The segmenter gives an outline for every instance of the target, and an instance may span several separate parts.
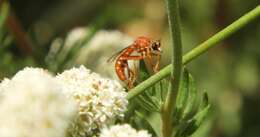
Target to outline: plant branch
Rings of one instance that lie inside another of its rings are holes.
[[[183,56],[183,58],[182,62],[184,65],[188,63],[194,59],[207,51],[218,43],[222,41],[230,36],[242,28],[256,19],[260,17],[260,6],[258,5],[257,7],[246,14],[225,28],[195,48]],[[172,69],[172,65],[168,65],[157,73],[138,85],[136,87],[129,91],[129,93],[127,97],[129,100],[143,92],[146,89],[150,87],[170,74]]]
[[[173,43],[172,44],[173,48],[172,55],[172,63],[171,63],[174,67],[171,68],[171,79],[170,84],[167,95],[165,101],[161,107],[162,130],[161,132],[163,137],[171,137],[173,128],[172,125],[172,115],[174,107],[173,108],[174,104],[177,93],[179,90],[179,86],[181,77],[182,69],[182,49],[181,34],[180,23],[179,4],[179,0],[165,0],[167,8],[169,26],[171,39]]]

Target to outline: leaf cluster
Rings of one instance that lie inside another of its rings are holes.
[[[191,136],[194,132],[198,130],[200,126],[209,114],[210,107],[208,99],[208,96],[206,92],[202,94],[198,92],[196,86],[195,81],[192,76],[187,69],[184,69],[182,76],[180,87],[180,90],[177,95],[174,108],[173,119],[172,123],[173,127],[174,135],[176,137],[186,137]],[[161,108],[167,94],[167,90],[169,85],[169,79],[167,78],[160,81],[130,101],[131,106],[128,111],[127,116],[127,120],[130,120],[132,124],[140,128],[149,127],[151,133],[154,133],[154,136],[161,136]],[[141,61],[140,64],[139,81],[145,80],[151,75],[145,65],[144,61]]]

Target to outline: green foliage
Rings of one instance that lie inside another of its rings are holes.
[[[182,120],[186,119],[187,115],[188,114],[194,109],[196,104],[197,94],[198,94],[196,90],[194,80],[191,75],[190,75],[186,69],[185,69],[183,74],[179,92],[176,99],[175,109],[174,116],[175,122],[173,122],[177,124],[181,123]]]
[[[178,122],[178,124],[175,136],[178,137],[186,137],[190,136],[195,132],[197,131],[200,126],[205,120],[208,117],[209,113],[210,106],[208,102],[208,96],[206,92],[205,94],[204,92],[202,101],[199,107],[199,109],[195,110],[195,115],[194,113],[192,117],[191,114],[194,112],[190,111],[189,113],[183,113],[181,117],[182,118],[176,119]],[[190,116],[192,118],[186,117],[188,116],[184,114],[190,114]],[[193,97],[196,98],[196,96]]]
[[[198,101],[200,97],[200,95],[197,91],[197,90],[194,79],[192,78],[191,73],[190,75],[186,69],[185,69],[182,76],[182,82],[181,80],[180,90],[178,93],[175,106],[175,110],[173,115],[174,119],[173,123],[174,127],[174,131],[176,132],[175,137],[187,137],[192,135],[200,126],[202,122],[204,122],[205,118],[208,117],[210,105],[209,104],[208,97],[207,93],[204,93],[200,104],[198,107]]]
[[[193,78],[186,68],[184,70],[182,76],[180,87],[180,91],[178,92],[177,97],[175,103],[175,107],[173,115],[173,119],[172,123],[174,128],[175,136],[178,137],[187,137],[191,135],[196,131],[197,131],[200,126],[208,116],[210,107],[207,93],[203,93],[203,95],[201,98],[201,94],[198,93],[195,82]],[[146,90],[141,94],[130,101],[131,105],[131,110],[135,115],[127,114],[133,119],[139,119],[139,121],[135,120],[136,121],[131,124],[136,125],[140,125],[137,127],[144,127],[149,125],[151,134],[152,132],[156,136],[161,136],[161,108],[164,101],[165,103],[165,98],[169,84],[168,80],[164,79],[154,85]],[[141,82],[147,78],[151,75],[148,71],[147,67],[145,65],[144,61],[140,61],[140,69],[139,82]],[[200,98],[202,99],[200,104]]]
[[[148,130],[152,133],[154,133],[154,136],[160,136],[161,132],[160,127],[161,129],[161,123],[160,114],[161,106],[164,100],[166,95],[166,91],[168,87],[168,83],[167,80],[162,80],[153,86],[144,91],[143,93],[132,100],[130,100],[130,109],[127,113],[127,116],[129,116],[127,122],[130,119],[134,120],[133,121],[132,125],[140,125],[134,127],[149,127]],[[138,81],[139,83],[143,81],[152,75],[149,71],[147,66],[146,66],[144,60],[140,61],[139,70]],[[135,120],[138,119],[140,120]]]
[[[161,81],[154,86],[148,89],[139,96],[137,97],[136,101],[140,103],[142,108],[145,109],[150,112],[160,112],[160,107],[163,102],[163,100],[165,97],[164,91],[163,90],[167,88],[168,84],[167,85],[166,81]],[[140,61],[140,73],[139,81],[141,81],[141,82],[148,78],[150,75],[148,70],[146,66],[144,61]]]

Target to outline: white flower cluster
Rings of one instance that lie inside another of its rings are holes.
[[[20,71],[11,79],[5,79],[0,85],[0,91],[2,95],[0,103],[0,136],[3,137],[64,137],[71,120],[76,114],[75,103],[71,101],[66,100],[66,97],[62,94],[60,94],[60,90],[59,85],[51,75],[46,71],[42,69],[34,68],[25,68],[24,70]]]
[[[128,102],[126,98],[127,94],[119,83],[115,81],[103,78],[99,75],[95,73],[92,73],[84,67],[82,65],[81,67],[68,70],[63,72],[63,73],[56,76],[57,79],[60,83],[62,88],[62,92],[70,98],[75,100],[78,106],[78,115],[75,121],[70,130],[71,135],[75,137],[84,137],[91,134],[93,130],[95,130],[107,125],[111,122],[118,118],[123,117],[123,113],[126,109]]]
[[[100,137],[152,137],[151,134],[150,134],[145,130],[136,131],[136,130],[129,125],[128,124],[125,124],[121,125],[115,125],[109,128],[103,128],[101,131]]]
[[[36,68],[26,68],[20,71],[11,79],[4,79],[0,84],[0,137],[65,137],[84,137],[87,135],[91,136],[93,132],[97,131],[103,127],[108,125],[118,118],[122,118],[127,106],[128,102],[126,98],[127,94],[119,83],[110,79],[106,79],[95,73],[91,73],[89,70],[82,66],[81,67],[68,70],[56,76],[53,76],[48,72],[42,69]]]

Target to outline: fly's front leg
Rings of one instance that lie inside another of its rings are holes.
[[[154,73],[157,73],[159,71],[160,59],[160,54],[148,54],[147,56],[147,60],[152,69]],[[154,65],[152,56],[156,56],[157,58],[156,57],[156,62]]]
[[[149,54],[148,53],[147,58],[148,63],[153,70],[155,72],[153,64],[151,55]]]
[[[160,66],[161,54],[157,54],[156,57],[156,64],[154,66],[153,70],[156,72],[158,72],[160,68],[159,69]]]

